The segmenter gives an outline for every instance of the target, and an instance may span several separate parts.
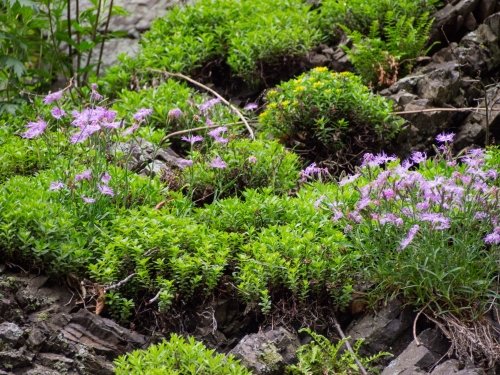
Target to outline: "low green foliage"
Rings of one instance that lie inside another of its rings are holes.
[[[135,112],[137,108],[150,108],[153,110],[149,123],[150,126],[161,129],[164,135],[172,131],[183,130],[198,127],[205,126],[208,120],[216,124],[222,124],[231,123],[237,121],[237,116],[233,114],[226,105],[220,104],[214,105],[205,111],[201,111],[200,107],[209,100],[207,97],[197,93],[185,84],[174,79],[169,79],[157,86],[136,91],[123,90],[118,96],[112,108],[117,111],[120,116],[124,117],[128,114]],[[180,112],[171,112],[174,110],[180,110]]]
[[[317,23],[313,13],[309,11],[309,7],[302,0],[262,0],[257,2],[249,0],[238,1],[226,0],[201,0],[190,6],[177,6],[168,12],[166,16],[156,21],[142,39],[142,48],[138,59],[125,59],[122,68],[117,67],[109,72],[106,79],[115,83],[127,83],[127,79],[131,78],[131,72],[140,71],[135,76],[147,77],[148,73],[147,68],[163,69],[174,72],[193,73],[209,63],[227,64],[233,73],[249,83],[259,83],[262,72],[262,64],[273,65],[285,58],[289,59],[298,56],[303,56],[320,41],[320,35],[317,29]]]
[[[151,346],[145,350],[137,350],[120,357],[115,360],[115,373],[118,375],[193,375],[201,374],[210,375],[249,375],[252,373],[241,365],[231,355],[227,356],[220,354],[215,354],[215,351],[208,349],[200,342],[195,341],[192,337],[185,339],[173,333],[169,340]]]
[[[300,148],[314,151],[315,156],[335,159],[339,164],[357,154],[364,149],[379,148],[396,135],[403,120],[392,115],[392,103],[383,97],[372,94],[367,87],[362,84],[360,78],[350,73],[333,73],[324,68],[316,68],[269,91],[266,96],[267,109],[258,117],[265,130],[282,139],[289,145],[300,144]]]
[[[287,150],[281,145],[275,141],[240,139],[230,140],[227,144],[214,144],[204,153],[195,150],[190,153],[190,158],[193,162],[193,166],[183,169],[181,178],[188,196],[192,197],[194,201],[205,201],[210,198],[216,199],[238,194],[248,188],[252,189],[268,187],[272,188],[275,194],[284,194],[296,185],[299,172],[297,156]],[[215,160],[220,160],[223,164],[214,167]]]
[[[354,375],[360,373],[360,368],[356,362],[356,358],[370,374],[378,373],[377,369],[372,365],[379,359],[391,355],[390,353],[380,352],[372,356],[367,357],[359,354],[359,350],[364,340],[357,340],[353,347],[354,354],[347,350],[345,346],[347,339],[343,339],[334,344],[325,337],[309,329],[305,328],[299,331],[304,332],[312,337],[312,342],[308,344],[301,346],[297,352],[298,363],[287,367],[287,374],[292,375],[314,375],[325,374]]]

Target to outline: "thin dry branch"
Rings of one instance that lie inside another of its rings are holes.
[[[129,275],[124,279],[116,283],[106,287],[104,289],[106,292],[113,289],[116,289],[124,285],[125,284],[132,278],[137,274],[135,273],[133,273]]]
[[[392,114],[396,115],[413,114],[417,113],[434,112],[455,112],[486,111],[500,111],[500,108],[489,108],[489,109],[482,107],[466,107],[464,108],[428,108],[417,110],[404,111],[392,112]]]
[[[340,336],[344,341],[345,339],[345,345],[348,350],[352,355],[362,375],[368,375],[367,371],[366,370],[361,363],[357,357],[355,353],[340,326],[335,316],[333,314],[332,319],[335,327]]]
[[[242,113],[233,105],[227,100],[219,94],[214,90],[207,86],[185,75],[180,73],[174,73],[162,70],[154,69],[148,69],[148,70],[162,73],[166,75],[183,79],[209,92],[213,95],[219,99],[233,111],[241,120],[247,129],[252,140],[256,140],[253,131],[248,122]]]

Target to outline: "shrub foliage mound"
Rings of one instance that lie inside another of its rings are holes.
[[[396,135],[403,120],[391,114],[392,108],[391,102],[380,96],[372,94],[368,88],[362,84],[359,77],[348,72],[338,73],[329,71],[325,68],[316,68],[311,71],[282,84],[266,94],[267,108],[260,115],[259,119],[265,130],[299,150],[307,150],[313,157],[333,160],[340,166],[352,164],[354,157],[364,150],[379,149]]]

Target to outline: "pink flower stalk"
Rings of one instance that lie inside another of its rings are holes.
[[[218,156],[212,160],[210,164],[210,165],[212,168],[221,169],[225,169],[227,166],[227,164]]]
[[[26,125],[27,130],[22,134],[22,137],[28,139],[32,139],[37,137],[41,135],[45,131],[47,127],[47,123],[46,122],[42,120],[38,120],[37,122],[29,122],[27,126]]]
[[[257,163],[257,159],[256,157],[252,155],[253,156],[249,156],[247,160],[249,163],[253,164]]]
[[[153,110],[149,108],[141,108],[133,115],[133,119],[139,123],[143,121],[149,116],[152,114]]]
[[[99,125],[88,125],[76,133],[71,136],[70,141],[72,144],[81,143],[88,139],[91,135],[102,129]]]
[[[106,185],[100,184],[98,186],[98,190],[99,190],[101,194],[111,196],[111,197],[114,196],[114,192],[112,188]]]
[[[91,86],[91,93],[90,97],[92,101],[98,101],[104,98],[103,97],[97,90],[98,88],[97,84],[93,83]]]
[[[388,200],[389,200],[393,199],[396,195],[395,191],[391,188],[387,188],[389,189],[384,189],[381,194],[383,199]]]
[[[420,221],[428,222],[432,224],[434,229],[439,230],[449,229],[451,225],[450,224],[450,219],[445,217],[443,214],[437,213],[422,213],[419,217]]]
[[[51,182],[49,189],[51,191],[56,191],[60,190],[65,187],[64,183],[63,183],[60,181],[53,181],[55,182]]]
[[[91,180],[92,176],[92,174],[91,170],[86,170],[81,173],[76,175],[74,179],[77,182],[84,180]]]
[[[122,136],[126,136],[130,135],[136,131],[139,127],[139,123],[135,123],[135,124],[129,127],[122,132]]]
[[[53,107],[51,111],[52,116],[56,119],[60,119],[67,114],[66,113],[63,109],[62,109],[58,107]]]
[[[198,142],[204,141],[202,140],[205,139],[201,136],[184,136],[180,139],[191,144],[192,145]]]
[[[411,227],[407,235],[400,243],[400,250],[404,250],[413,240],[418,231],[419,231],[420,227],[418,224],[416,224]]]
[[[303,182],[307,181],[310,178],[314,178],[314,176],[319,177],[324,174],[326,175],[329,171],[325,168],[323,168],[317,167],[316,163],[313,163],[300,172],[300,181]]]
[[[47,94],[43,100],[44,105],[45,104],[50,104],[61,99],[64,92],[63,90],[62,90]]]

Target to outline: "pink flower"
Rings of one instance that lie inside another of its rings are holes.
[[[193,165],[193,160],[185,159],[177,159],[177,166],[182,169],[189,167]]]
[[[92,178],[92,174],[91,170],[85,170],[85,171],[81,173],[76,175],[74,180],[77,182],[80,181],[85,180],[89,180]]]
[[[96,200],[95,199],[90,197],[82,196],[82,199],[85,203],[90,204],[95,203]]]
[[[344,186],[349,184],[353,182],[359,178],[361,174],[357,173],[356,174],[345,177],[341,180],[339,181],[338,185],[340,186]]]
[[[221,102],[221,99],[217,98],[215,98],[206,101],[200,105],[198,106],[199,110],[203,113],[205,113],[212,107]]]
[[[112,188],[106,185],[100,184],[98,186],[98,190],[102,193],[100,194],[111,196],[111,197],[114,196],[114,192]]]
[[[183,114],[182,110],[178,108],[173,108],[175,109],[171,109],[168,113],[168,118],[172,120],[175,119],[177,119],[183,115]]]
[[[258,108],[258,104],[256,103],[251,102],[251,103],[246,104],[244,107],[245,111],[246,110],[252,111],[257,109]]]
[[[227,164],[218,156],[212,160],[210,164],[210,165],[212,168],[221,169],[225,169],[227,166]]]
[[[427,160],[427,156],[425,152],[415,151],[414,151],[411,156],[411,160],[415,163],[418,164]]]
[[[56,119],[60,119],[67,114],[66,113],[63,109],[62,109],[58,107],[53,107],[51,111],[52,116]]]
[[[436,136],[436,141],[440,143],[446,143],[453,142],[455,135],[454,133],[442,133]]]
[[[122,132],[122,136],[127,136],[133,133],[139,128],[139,124],[137,123],[136,123],[130,127],[126,129]]]
[[[93,83],[91,85],[91,93],[90,97],[92,101],[98,101],[102,99],[103,97],[97,90],[98,87],[97,84]]]
[[[63,94],[63,90],[62,90],[52,93],[48,93],[50,94],[46,95],[43,101],[44,104],[49,104],[53,103],[53,102],[61,99]]]
[[[28,123],[26,132],[22,134],[22,137],[27,139],[31,139],[35,138],[39,136],[44,132],[47,127],[47,123],[42,120],[40,120],[36,122],[30,122]]]
[[[252,155],[253,156],[249,156],[247,160],[249,163],[253,164],[257,163],[257,159],[256,157]]]
[[[420,227],[418,224],[416,224],[411,227],[407,235],[400,243],[400,248],[398,249],[402,250],[406,248],[413,240],[418,231],[419,231]]]
[[[65,187],[64,183],[63,183],[60,181],[53,181],[55,182],[51,182],[49,189],[51,191],[56,191],[60,190]]]
[[[102,176],[101,177],[101,182],[106,185],[108,185],[111,179],[111,177],[108,172],[104,172]]]
[[[496,245],[500,244],[500,227],[496,227],[493,232],[489,234],[484,238],[484,242],[491,245],[496,244]]]
[[[184,136],[180,138],[182,139],[181,140],[188,142],[192,145],[195,143],[203,141],[204,138],[201,136]]]
[[[70,141],[72,144],[81,143],[85,141],[87,139],[93,134],[99,131],[102,128],[98,125],[88,125],[84,127],[79,131],[71,136]]]
[[[145,120],[153,111],[152,109],[146,108],[140,108],[133,116],[134,120],[141,122]]]
[[[222,137],[221,134],[227,131],[227,127],[223,127],[218,127],[208,133],[215,141],[215,142],[224,144],[227,143],[228,143],[228,139]]]

